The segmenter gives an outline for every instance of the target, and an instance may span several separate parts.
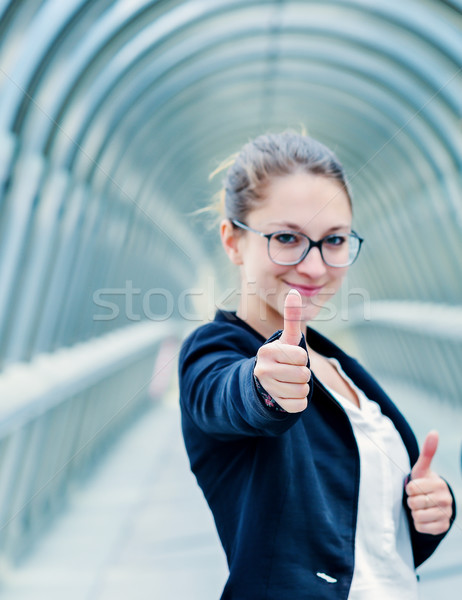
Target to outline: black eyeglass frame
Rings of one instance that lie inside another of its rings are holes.
[[[298,264],[304,260],[312,248],[317,247],[321,255],[323,262],[328,266],[336,268],[341,268],[351,266],[356,260],[359,254],[364,238],[360,237],[355,231],[342,235],[347,235],[358,239],[359,243],[356,255],[352,261],[346,264],[340,265],[334,265],[327,262],[323,256],[322,247],[323,242],[333,234],[329,234],[321,239],[322,240],[314,241],[302,232],[287,230],[281,230],[266,234],[254,229],[235,219],[231,219],[231,223],[236,226],[254,233],[266,238],[268,241],[267,247],[268,255],[271,261],[282,266],[293,266]],[[299,260],[291,262],[276,262],[271,256],[269,251],[270,241],[273,236],[284,233],[295,233],[307,239],[309,244]]]

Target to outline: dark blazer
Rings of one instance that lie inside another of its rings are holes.
[[[226,554],[230,573],[221,600],[338,600],[347,599],[354,569],[354,547],[359,485],[359,454],[349,419],[340,405],[312,373],[308,408],[301,413],[293,414],[272,410],[265,405],[255,386],[253,371],[256,353],[266,340],[232,312],[218,311],[214,321],[198,328],[183,343],[179,361],[180,398],[184,439],[192,469],[212,511],[220,539]],[[320,354],[338,359],[345,372],[366,395],[380,405],[383,414],[390,418],[403,439],[412,465],[417,461],[419,451],[415,436],[401,413],[376,382],[359,363],[318,332],[308,326],[306,334],[309,345]],[[445,534],[436,536],[417,533],[406,504],[416,567],[431,555]],[[334,582],[321,578],[318,574],[327,574]]]

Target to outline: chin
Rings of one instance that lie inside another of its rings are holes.
[[[320,312],[322,311],[323,307],[323,305],[313,305],[312,303],[308,303],[308,305],[303,308],[302,313],[302,320],[306,322],[312,320],[317,317]]]
[[[319,314],[319,310],[317,311],[313,311],[307,312],[302,314],[302,321],[307,323],[315,319],[318,314]]]

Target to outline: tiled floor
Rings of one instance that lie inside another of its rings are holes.
[[[145,416],[127,433],[99,466],[82,490],[75,494],[67,510],[55,522],[50,530],[31,551],[31,555],[16,569],[7,573],[0,591],[0,600],[168,600],[218,600],[226,575],[226,563],[217,538],[210,513],[190,471],[180,434],[178,409],[173,403],[157,407]],[[462,501],[462,488],[459,465],[461,433],[460,414],[424,398],[401,386],[389,385],[385,388],[390,392],[409,418],[421,442],[428,428],[436,428],[441,430],[441,446],[435,460],[436,466],[452,483],[461,507]],[[459,598],[462,587],[462,526],[460,517],[453,530],[437,552],[421,570],[421,599]]]

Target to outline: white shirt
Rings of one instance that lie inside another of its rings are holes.
[[[418,600],[418,591],[408,524],[402,501],[404,480],[410,469],[409,457],[401,437],[390,419],[383,415],[378,404],[367,397],[344,372],[336,359],[328,358],[340,374],[356,392],[360,403],[360,408],[331,388],[325,386],[346,411],[352,426],[360,456],[360,479],[357,524],[355,542],[355,566],[348,600]]]

